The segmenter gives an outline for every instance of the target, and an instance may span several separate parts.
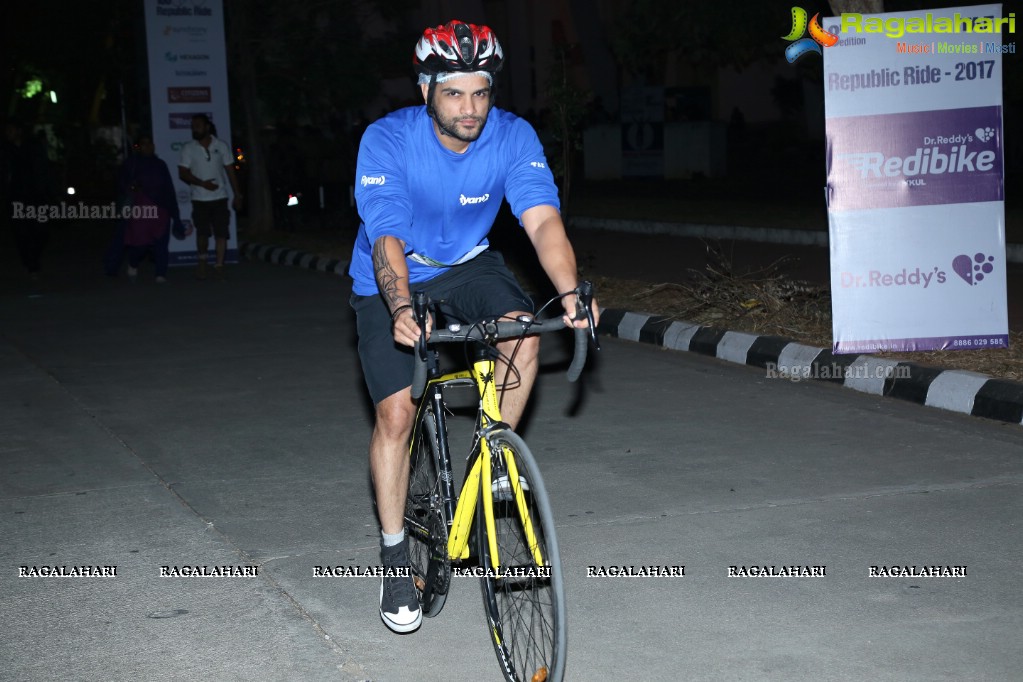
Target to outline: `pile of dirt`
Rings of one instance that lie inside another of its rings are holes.
[[[831,297],[829,288],[790,278],[784,273],[787,263],[784,259],[757,271],[738,274],[733,271],[728,260],[714,244],[708,244],[709,261],[704,271],[690,270],[683,283],[657,283],[592,276],[602,307],[645,313],[727,330],[784,337],[808,345],[825,348],[832,347]],[[999,378],[1023,381],[1023,332],[1010,332],[1009,349],[908,352],[878,352],[876,357],[942,368],[976,372]]]

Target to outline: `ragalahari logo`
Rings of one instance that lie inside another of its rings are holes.
[[[819,23],[819,13],[814,15],[811,20],[807,21],[807,13],[802,7],[792,7],[792,27],[790,33],[782,38],[792,43],[786,48],[785,53],[788,62],[792,63],[807,53],[812,52],[822,55],[821,48],[834,46],[839,40],[838,36],[824,30]],[[808,29],[811,38],[802,37]]]

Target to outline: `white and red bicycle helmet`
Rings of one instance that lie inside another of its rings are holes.
[[[483,72],[490,74],[490,78],[500,70],[503,64],[503,50],[494,32],[488,27],[453,20],[444,25],[426,29],[416,46],[412,63],[417,73],[432,80],[445,73],[462,73]]]

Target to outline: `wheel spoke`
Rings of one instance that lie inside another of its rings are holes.
[[[497,548],[501,571],[532,571],[534,575],[483,578],[482,583],[484,601],[496,632],[494,640],[495,650],[509,680],[560,680],[563,673],[565,627],[561,569],[550,506],[537,468],[521,439],[508,431],[495,436],[491,449],[504,455],[495,462],[493,508]],[[521,486],[507,485],[507,470],[504,460],[512,456]],[[481,553],[489,567],[487,543],[481,539]],[[530,526],[537,546],[533,547],[527,539],[526,525]],[[513,489],[524,497],[525,514],[521,510]],[[547,565],[538,567],[533,558],[543,556]],[[536,576],[537,569],[547,569],[551,577]]]
[[[437,615],[443,607],[450,578],[450,565],[444,552],[436,551],[441,547],[445,547],[447,540],[447,528],[441,503],[440,484],[437,473],[436,431],[431,410],[425,410],[415,432],[410,455],[409,487],[406,500],[405,519],[406,533],[408,537],[414,583],[419,594],[424,615],[431,617]]]

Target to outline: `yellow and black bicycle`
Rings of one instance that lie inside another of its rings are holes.
[[[428,341],[421,340],[415,351],[418,360],[411,393],[420,401],[410,445],[410,475],[405,517],[414,579],[424,615],[434,617],[442,610],[449,591],[453,570],[480,576],[485,613],[495,651],[505,679],[515,681],[560,681],[564,676],[567,634],[564,583],[552,510],[538,466],[525,442],[502,421],[495,377],[496,341],[567,329],[560,317],[546,320],[526,316],[511,320],[488,319],[469,325],[454,324],[434,329]],[[456,490],[448,439],[446,390],[474,388],[478,396],[478,408],[460,493]],[[585,281],[575,290],[551,299],[576,294],[577,316],[586,315],[590,328],[576,330],[575,352],[567,374],[573,382],[581,373],[590,341],[599,349],[591,308],[592,286]],[[471,369],[442,374],[436,344],[462,343],[470,353]],[[421,291],[413,296],[413,309],[425,337],[427,315],[435,307]],[[512,355],[507,375],[514,375]]]

